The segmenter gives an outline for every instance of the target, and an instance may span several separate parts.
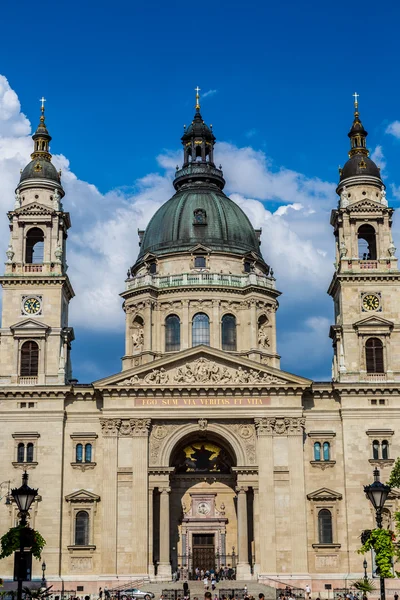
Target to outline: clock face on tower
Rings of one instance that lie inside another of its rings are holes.
[[[380,299],[378,295],[374,294],[367,294],[363,296],[362,301],[362,306],[363,310],[370,311],[375,311],[379,309],[380,307]]]
[[[25,296],[22,300],[22,313],[28,315],[37,315],[41,313],[42,303],[42,298],[37,296]]]

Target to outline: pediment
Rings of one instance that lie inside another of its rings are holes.
[[[100,501],[100,496],[97,495],[89,491],[84,489],[79,490],[65,496],[65,500],[68,502],[74,502],[78,503],[82,502],[85,503],[92,502],[96,502]]]
[[[343,495],[328,488],[324,487],[317,490],[307,495],[307,499],[315,501],[325,501],[323,500],[334,501],[341,500]]]
[[[50,328],[46,325],[40,322],[30,318],[29,318],[10,326],[10,329],[13,331],[30,330],[37,329],[45,331],[49,329]]]
[[[33,202],[15,210],[15,213],[19,215],[51,215],[55,213],[54,209],[42,204],[38,202]]]
[[[369,330],[380,329],[390,330],[394,328],[394,323],[377,315],[372,315],[354,323],[353,326],[354,328],[359,329],[365,328]]]
[[[382,212],[387,210],[387,206],[384,205],[379,202],[365,198],[346,207],[346,210],[351,213],[357,213],[357,212],[361,213],[370,212]]]
[[[200,254],[206,253],[210,254],[212,252],[210,248],[202,244],[197,244],[197,245],[191,248],[190,250],[191,254],[193,254],[202,253]]]
[[[207,386],[246,387],[260,386],[264,387],[291,386],[305,388],[311,386],[311,380],[300,377],[259,363],[245,358],[231,356],[222,351],[204,346],[197,347],[182,351],[174,355],[161,358],[157,360],[95,382],[95,387],[107,387],[111,386],[126,387],[191,387]]]

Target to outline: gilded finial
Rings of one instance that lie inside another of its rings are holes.
[[[355,113],[358,113],[358,103],[359,93],[358,95],[356,91],[353,95],[354,99],[354,103]]]
[[[200,88],[198,86],[195,88],[196,94],[196,104],[195,106],[196,110],[200,110],[200,98],[199,94]]]

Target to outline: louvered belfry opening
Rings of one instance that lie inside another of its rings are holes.
[[[39,348],[36,342],[32,341],[27,341],[22,345],[21,350],[21,367],[20,376],[37,376],[38,374],[39,352]]]
[[[365,344],[366,354],[366,368],[368,373],[384,373],[383,348],[383,344],[381,340],[377,338],[369,338]]]

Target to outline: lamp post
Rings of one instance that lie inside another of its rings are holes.
[[[364,581],[367,582],[368,580],[367,571],[367,567],[368,565],[366,560],[365,558],[363,562],[364,574]]]
[[[46,588],[46,580],[45,578],[46,564],[44,560],[42,563],[41,569],[42,567],[42,577],[41,586],[44,588]]]
[[[373,473],[374,477],[374,481],[371,485],[364,486],[364,492],[375,510],[377,527],[382,530],[382,510],[391,488],[388,485],[382,484],[379,480],[380,471],[376,468]],[[385,600],[385,579],[380,575],[380,590],[381,600]]]
[[[38,492],[38,489],[33,489],[28,486],[28,473],[25,471],[22,477],[22,487],[11,489],[11,495],[15,501],[19,510],[20,524],[21,528],[26,528],[27,522],[27,516],[30,508]],[[18,583],[17,596],[17,600],[22,600],[22,583],[27,578],[23,576],[26,575],[26,556],[24,552],[25,544],[27,537],[21,529],[20,536],[20,544],[19,555],[15,557],[16,572]]]

